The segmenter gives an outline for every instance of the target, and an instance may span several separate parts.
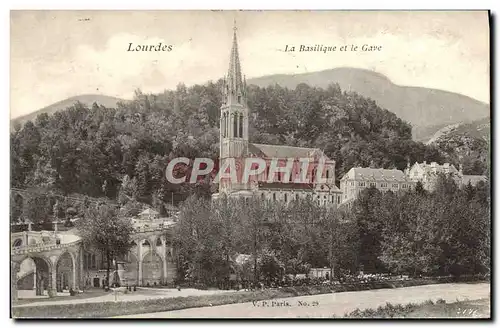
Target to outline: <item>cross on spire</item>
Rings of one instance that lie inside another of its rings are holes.
[[[231,49],[229,65],[226,83],[227,97],[234,97],[234,100],[230,102],[240,102],[240,98],[244,96],[244,86],[242,78],[241,68],[240,63],[238,49],[237,36],[236,32],[237,30],[236,23],[236,19],[234,19],[234,23],[233,32],[234,30],[232,47]],[[229,103],[229,99],[227,99]]]

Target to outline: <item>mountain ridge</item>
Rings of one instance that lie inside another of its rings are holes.
[[[410,123],[416,128],[426,127],[441,124],[446,125],[460,122],[477,120],[489,116],[489,104],[480,101],[465,95],[443,90],[422,87],[404,86],[393,83],[388,77],[380,73],[365,69],[345,67],[340,67],[321,71],[288,75],[284,74],[271,75],[253,78],[248,80],[248,84],[252,84],[262,87],[273,84],[277,84],[283,87],[293,88],[300,83],[305,83],[311,86],[324,88],[333,83],[338,83],[342,90],[349,91],[354,91],[377,102],[378,105],[394,113],[402,119]]]
[[[313,87],[325,88],[334,83],[338,83],[342,90],[356,92],[364,97],[372,99],[381,107],[393,112],[400,118],[410,123],[413,127],[413,139],[418,141],[427,142],[439,130],[449,125],[467,123],[489,117],[489,104],[480,101],[465,95],[443,90],[412,86],[404,86],[393,83],[388,77],[378,72],[365,69],[346,67],[340,67],[331,69],[313,72],[294,74],[281,74],[269,75],[248,79],[247,83],[262,87],[277,84],[283,87],[294,89],[298,84],[305,83]],[[51,114],[71,106],[78,101],[90,107],[95,102],[106,107],[115,107],[118,102],[126,100],[104,95],[92,94],[85,94],[68,98],[31,113],[10,120],[12,125],[35,119],[38,114],[43,113]]]
[[[67,98],[52,104],[30,113],[20,116],[11,119],[11,126],[18,124],[22,124],[30,120],[34,120],[39,114],[43,113],[52,114],[60,110],[63,110],[73,105],[78,102],[82,103],[88,106],[90,106],[95,102],[100,105],[107,107],[116,107],[118,102],[127,101],[116,97],[98,94],[81,94],[83,95],[78,95]]]

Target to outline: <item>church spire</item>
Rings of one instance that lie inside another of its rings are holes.
[[[231,52],[230,56],[229,67],[227,76],[226,80],[227,98],[227,103],[237,102],[241,104],[241,100],[244,95],[244,87],[242,77],[241,68],[238,50],[236,21],[235,19],[233,30],[233,40]]]

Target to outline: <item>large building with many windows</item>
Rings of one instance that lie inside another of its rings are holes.
[[[486,176],[482,175],[463,175],[462,166],[458,169],[453,165],[449,163],[445,163],[441,165],[435,162],[428,163],[424,161],[423,163],[415,163],[405,171],[405,172],[411,180],[416,182],[420,181],[425,189],[431,191],[435,190],[436,183],[439,175],[442,174],[452,177],[452,178],[458,186],[470,184],[474,186],[481,182],[486,182]]]
[[[371,186],[383,191],[393,191],[393,192],[410,190],[415,187],[416,182],[410,179],[403,171],[395,169],[365,168],[357,167],[351,169],[344,175],[340,181],[340,189],[342,193],[342,203],[348,203],[356,199],[361,191]]]

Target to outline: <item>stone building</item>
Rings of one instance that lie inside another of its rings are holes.
[[[102,288],[105,283],[107,268],[107,261],[105,255],[95,249],[85,248],[76,228],[65,231],[59,231],[57,227],[52,231],[34,231],[30,229],[23,231],[11,233],[11,291],[13,299],[17,299],[19,290],[26,295],[34,295],[54,297],[62,293],[68,293],[70,288],[75,291],[91,288]],[[156,211],[148,210],[131,219],[135,230],[132,236],[132,244],[128,254],[112,263],[110,277],[112,285],[115,281],[122,286],[126,285],[133,286],[162,285],[174,282],[177,270],[177,260],[172,241],[173,228],[176,223],[175,218],[161,218]]]
[[[370,187],[374,187],[382,191],[392,191],[394,192],[410,190],[415,187],[416,182],[408,178],[403,171],[394,169],[366,168],[356,167],[357,168],[352,168],[344,175],[340,181],[340,189],[342,193],[342,203],[344,204],[349,203],[358,197],[359,193],[363,190]]]
[[[235,180],[221,178],[219,182],[219,192],[213,195],[214,200],[222,194],[232,197],[249,197],[256,195],[270,200],[288,202],[300,198],[309,197],[320,204],[337,206],[341,200],[341,192],[335,184],[335,161],[327,157],[320,149],[249,143],[249,110],[247,102],[246,81],[241,70],[236,32],[234,27],[233,41],[228,72],[224,79],[223,101],[220,118],[220,164],[230,159],[235,159],[238,173],[240,178],[243,164],[247,158],[261,158],[265,163],[261,173],[251,177],[247,182],[242,179]],[[275,159],[279,166],[285,166],[290,163],[291,173],[278,172],[270,171],[271,164]],[[322,168],[318,170],[318,163],[323,163]],[[310,163],[307,165],[301,164],[306,160]]]
[[[439,174],[445,174],[451,176],[459,186],[461,184],[462,178],[461,170],[457,170],[455,166],[451,164],[447,163],[440,165],[435,162],[428,164],[425,160],[422,164],[417,162],[410,167],[405,170],[406,175],[413,181],[416,182],[420,181],[425,189],[430,191],[434,190]]]
[[[461,165],[458,170],[455,166],[449,163],[445,163],[441,165],[435,162],[428,163],[424,161],[422,164],[417,162],[405,170],[405,174],[413,181],[420,181],[425,189],[429,191],[433,191],[439,175],[444,174],[452,177],[458,186],[470,184],[474,186],[481,181],[486,181],[486,176],[482,175],[464,175],[462,171]]]

